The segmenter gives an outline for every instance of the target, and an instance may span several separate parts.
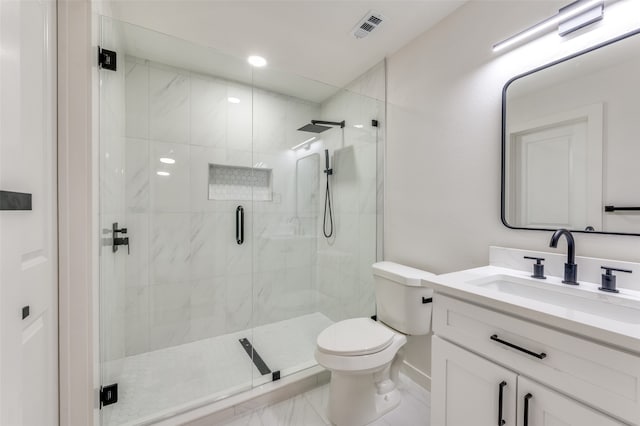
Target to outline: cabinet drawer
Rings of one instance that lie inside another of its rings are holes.
[[[511,369],[560,391],[565,394],[632,424],[640,425],[640,357],[521,319],[436,293],[434,300],[434,312],[433,325],[435,334],[469,349]]]

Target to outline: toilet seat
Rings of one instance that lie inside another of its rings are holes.
[[[360,356],[372,354],[379,352],[390,346],[397,333],[379,323],[368,318],[353,318],[336,323],[330,326],[321,332],[317,339],[317,349],[325,354],[341,356]]]

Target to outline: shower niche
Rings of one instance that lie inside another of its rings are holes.
[[[358,93],[378,86],[384,94],[384,67],[382,63],[345,90],[278,71],[251,68],[244,58],[233,58],[177,38],[104,17],[101,21],[100,46],[118,54],[118,69],[99,69],[100,131],[100,229],[110,229],[115,222],[127,227],[132,249],[113,252],[111,244],[102,245],[99,262],[100,336],[100,379],[103,386],[118,384],[118,402],[100,409],[102,426],[150,424],[255,388],[273,380],[275,371],[283,378],[317,366],[313,353],[318,333],[337,320],[374,315],[375,306],[371,266],[376,260],[381,225],[381,131],[367,123],[384,116],[384,100]],[[331,197],[335,232],[329,240],[322,235],[326,149],[332,154]],[[317,133],[313,143],[299,124],[340,118],[346,120]],[[239,225],[243,232],[242,245],[236,239]]]
[[[272,170],[265,168],[256,168],[215,164],[209,164],[209,177],[208,198],[211,200],[240,200],[273,201],[272,180]]]

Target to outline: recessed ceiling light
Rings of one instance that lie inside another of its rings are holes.
[[[159,161],[162,163],[169,164],[174,164],[176,159],[165,157],[162,158],[161,157]]]
[[[264,67],[267,63],[266,59],[260,56],[253,55],[248,57],[248,61],[252,66],[259,67]]]
[[[240,99],[235,97],[228,97],[228,102],[231,103],[236,104],[240,103]]]
[[[157,175],[160,176],[170,176],[170,173],[165,171],[157,171]]]

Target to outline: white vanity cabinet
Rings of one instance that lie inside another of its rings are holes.
[[[536,323],[534,318],[530,321],[442,294],[437,292],[434,298],[432,360],[432,426],[557,426],[605,426],[640,425],[640,359],[637,355],[613,348]]]
[[[623,424],[576,401],[457,346],[435,336],[433,340],[432,377],[432,414],[431,425],[436,426],[493,426],[497,425],[512,426],[623,426]]]
[[[455,345],[434,336],[432,340],[432,384],[431,403],[432,411],[431,426],[441,426],[498,425],[498,419],[505,420],[504,426],[516,426],[516,392],[517,374]]]

